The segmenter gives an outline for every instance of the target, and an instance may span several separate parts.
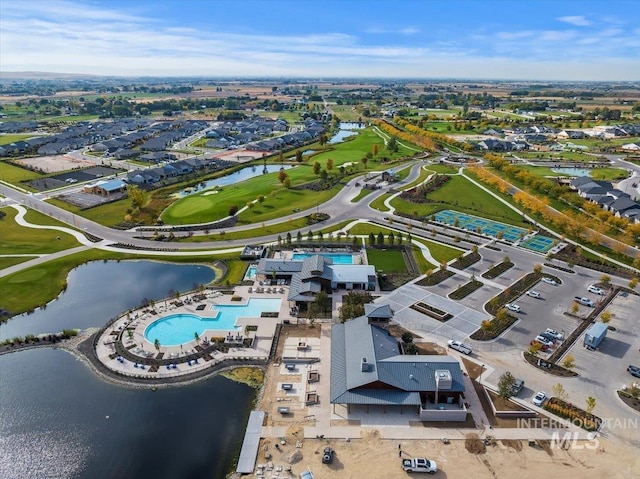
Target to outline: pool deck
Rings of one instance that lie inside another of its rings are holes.
[[[271,293],[250,293],[250,286],[240,286],[235,288],[234,295],[223,295],[218,292],[209,292],[203,300],[197,300],[197,293],[182,296],[176,306],[175,301],[157,302],[153,310],[149,307],[141,308],[119,318],[102,333],[96,344],[96,353],[99,360],[109,369],[121,375],[140,378],[169,378],[187,375],[207,369],[225,360],[236,359],[263,361],[268,359],[277,324],[286,319],[292,320],[287,299],[288,288],[283,288]],[[144,331],[153,322],[167,315],[180,314],[193,314],[203,317],[215,317],[215,305],[239,305],[246,304],[250,298],[278,298],[282,299],[278,318],[238,318],[235,324],[241,328],[232,330],[206,330],[198,341],[194,340],[175,346],[161,346],[158,351],[153,344],[145,338]],[[230,335],[253,339],[251,347],[246,347],[240,342],[228,342],[228,352],[223,352],[215,349],[213,338],[224,338]],[[258,330],[245,336],[244,325],[258,325]],[[122,348],[126,349],[126,359],[119,353]],[[241,301],[231,301],[233,296],[241,297]],[[195,309],[201,305],[205,305],[203,309]]]

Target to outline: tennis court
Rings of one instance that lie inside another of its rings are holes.
[[[505,240],[513,243],[525,237],[529,233],[526,229],[463,213],[451,210],[443,210],[435,214],[436,221],[470,231],[479,231],[484,234],[495,237],[501,236]],[[544,236],[534,235],[523,242],[520,246],[538,252],[545,252],[553,247],[553,239]]]
[[[503,239],[512,242],[516,241],[528,233],[525,229],[497,222],[483,218],[458,212],[451,210],[444,210],[434,214],[437,221],[471,231],[479,231],[487,235],[495,237],[501,235]]]
[[[544,253],[551,249],[554,245],[554,240],[548,237],[536,235],[529,238],[523,242],[520,246],[529,249],[539,252]]]

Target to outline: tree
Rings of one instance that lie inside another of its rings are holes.
[[[290,232],[288,232],[286,236],[286,241],[287,245],[291,245],[292,241],[292,236]]]
[[[541,344],[535,341],[530,344],[529,351],[532,355],[536,356],[541,349]]]
[[[303,161],[303,156],[301,150],[297,149],[299,150],[296,150],[295,157],[297,162],[300,163]]]
[[[332,299],[328,296],[326,292],[321,291],[316,295],[314,303],[317,305],[319,311],[322,311],[323,314],[326,314],[328,309],[330,309],[332,303]]]
[[[607,324],[611,321],[612,317],[612,315],[610,311],[606,311],[602,313],[600,319],[602,323]]]
[[[299,231],[298,230],[296,237],[297,242],[300,243],[302,241],[303,237],[301,232]]]
[[[594,397],[590,396],[586,399],[586,409],[587,413],[591,414],[595,408],[596,404],[596,400]]]
[[[367,165],[368,159],[365,157],[364,156],[361,160],[361,162],[363,165],[366,171],[367,168]]]
[[[408,331],[406,331],[406,332],[402,334],[401,338],[404,343],[407,344],[413,342],[413,340],[414,338],[412,333]]]
[[[533,269],[533,272],[538,275],[542,273],[542,265],[538,264],[536,264]]]
[[[315,175],[319,175],[319,174],[321,170],[321,165],[320,163],[316,161],[313,166],[313,171]]]
[[[564,401],[568,400],[568,394],[561,383],[558,383],[552,387],[555,396]]]
[[[384,243],[384,236],[382,232],[379,232],[377,236],[377,244],[379,245],[383,245]]]
[[[198,331],[194,332],[194,338],[196,342],[198,342],[200,338],[198,332],[196,332]]]
[[[328,158],[326,164],[326,169],[327,171],[331,171],[333,169],[334,163],[332,159],[330,158]]]
[[[572,304],[571,310],[572,314],[576,315],[578,313],[579,309],[579,305],[575,300]]]
[[[638,279],[637,277],[633,277],[629,282],[628,284],[629,288],[634,289],[637,287],[638,283]]]
[[[372,149],[373,156],[376,156],[378,154],[379,148],[378,143],[374,143]]]
[[[608,288],[610,285],[611,280],[610,276],[604,274],[600,277],[600,281],[602,285],[606,288]]]
[[[387,143],[387,150],[389,150],[391,152],[396,152],[398,151],[398,147],[396,138],[395,136],[391,136]]]
[[[572,369],[575,365],[575,358],[570,354],[569,354],[565,356],[565,357],[562,364],[564,368],[568,369]]]
[[[131,201],[132,207],[134,210],[138,210],[146,205],[148,201],[148,193],[144,190],[134,185],[127,185],[127,192],[128,196]]]
[[[154,341],[154,346],[158,352],[160,350],[160,346],[161,346],[159,339],[156,338]]]
[[[235,216],[238,211],[238,207],[235,205],[234,205],[230,207],[229,212],[229,216]]]
[[[289,177],[284,169],[285,168],[281,168],[278,174],[278,180],[281,184],[285,183],[283,182]]]
[[[505,404],[507,400],[513,396],[513,391],[516,379],[511,372],[507,371],[500,376],[498,384],[498,395],[502,400],[503,404]]]
[[[408,355],[414,355],[418,354],[418,348],[415,343],[411,342],[412,343],[408,343],[405,348],[405,353]]]
[[[375,235],[373,233],[369,233],[368,240],[369,238],[369,242],[371,245],[375,245]]]

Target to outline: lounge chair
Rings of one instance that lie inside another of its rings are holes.
[[[248,289],[248,293],[252,293],[253,289],[252,291],[252,287],[249,287]]]

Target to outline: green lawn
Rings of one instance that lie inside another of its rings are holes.
[[[33,258],[27,257],[0,257],[0,270],[28,261]]]
[[[25,140],[33,137],[37,135],[31,134],[0,134],[0,146],[10,144],[20,140]]]
[[[591,170],[593,179],[610,181],[612,180],[623,179],[629,176],[629,173],[625,170],[621,168],[615,168],[605,167]],[[555,172],[550,168],[524,165],[518,167],[538,176],[550,176],[555,177],[560,174]]]
[[[367,248],[368,263],[375,266],[376,271],[382,270],[385,273],[403,273],[407,271],[406,265],[401,250],[390,250],[392,249],[384,250]]]
[[[428,248],[432,256],[440,263],[444,261],[448,262],[460,256],[461,250],[433,241],[421,238],[414,238],[415,240],[424,245]]]
[[[370,127],[362,130],[358,130],[358,134],[349,138],[345,141],[334,145],[327,145],[327,151],[314,155],[310,160],[311,165],[317,161],[325,168],[328,159],[332,159],[336,170],[341,165],[347,163],[351,163],[358,166],[363,169],[363,165],[359,161],[368,153],[373,153],[374,144],[378,144],[378,155],[373,158],[368,160],[367,169],[379,169],[381,166],[379,162],[379,158],[386,157],[392,159],[397,159],[409,156],[413,156],[416,152],[398,144],[398,152],[392,153],[385,148],[383,139],[376,135]],[[407,146],[418,148],[411,144]],[[404,141],[402,143],[408,143]]]
[[[58,231],[37,229],[19,226],[14,220],[17,212],[14,208],[2,208],[6,215],[0,222],[0,228],[3,232],[0,236],[0,250],[5,254],[47,254],[71,248],[79,245],[76,239],[71,235]],[[24,216],[28,222],[36,224],[50,225],[54,224],[59,225],[63,224],[36,211],[31,210]]]
[[[56,259],[22,271],[0,278],[0,307],[17,314],[34,309],[45,304],[58,296],[66,284],[67,276],[72,269],[82,264],[95,260],[158,259],[154,256],[127,254],[91,249]],[[209,256],[177,257],[163,257],[162,261],[181,263],[195,263],[211,265],[216,259],[225,260],[230,270],[225,278],[216,278],[216,282],[221,282],[225,283],[228,279],[231,284],[239,282],[244,274],[245,263],[237,259],[237,254],[227,255],[217,255],[213,254]]]
[[[364,188],[358,193],[358,195],[351,200],[352,203],[356,203],[360,201],[360,200],[368,195],[374,191],[375,190]]]
[[[0,161],[0,180],[13,184],[18,185],[20,182],[27,181],[42,177],[42,175],[38,173],[16,166],[5,161]]]
[[[450,209],[520,226],[524,226],[521,216],[496,199],[461,176],[452,176],[450,180],[437,190],[429,194],[428,198],[434,202],[420,204],[408,202],[398,197],[391,202],[398,212],[422,217],[430,215],[443,209]]]

